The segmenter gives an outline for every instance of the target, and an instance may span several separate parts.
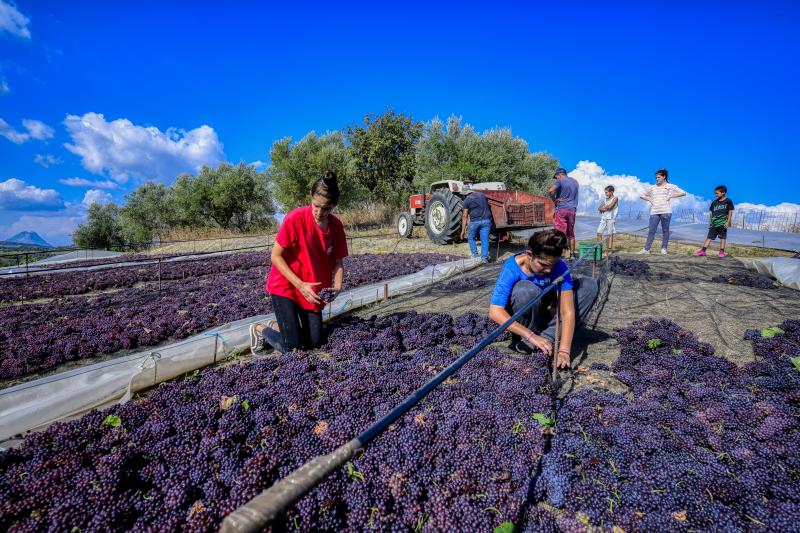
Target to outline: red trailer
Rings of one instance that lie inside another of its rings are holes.
[[[438,244],[449,244],[460,239],[463,200],[471,191],[479,191],[487,197],[493,216],[493,234],[502,240],[507,240],[510,232],[552,226],[554,207],[553,201],[549,198],[518,190],[506,190],[503,182],[469,183],[451,180],[432,183],[429,193],[412,195],[409,202],[409,211],[400,214],[397,223],[398,234],[403,237],[410,237],[414,226],[425,226],[429,239]]]

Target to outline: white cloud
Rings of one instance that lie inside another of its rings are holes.
[[[619,219],[629,218],[648,217],[649,205],[639,198],[652,183],[643,182],[638,177],[629,175],[609,175],[597,163],[589,161],[580,161],[570,175],[580,183],[579,212],[583,214],[598,216],[597,208],[604,198],[604,190],[607,185],[615,186],[615,193],[619,198]],[[743,202],[735,204],[736,213],[735,222],[740,220],[739,216],[745,216],[747,224],[764,230],[787,231],[800,223],[800,205],[786,202],[773,206]],[[680,222],[706,221],[710,200],[687,191],[687,196],[673,201],[673,219]]]
[[[12,178],[0,183],[0,209],[15,211],[46,211],[61,210],[64,206],[64,202],[59,193],[52,189],[43,189],[30,185],[19,179]]]
[[[92,180],[76,177],[59,179],[60,183],[68,186],[79,187],[89,187],[105,189],[114,189],[118,187],[118,183],[108,180]]]
[[[39,140],[46,140],[52,138],[54,134],[54,129],[40,121],[31,119],[22,119],[23,126],[28,130],[31,138]]]
[[[35,154],[34,162],[40,165],[45,168],[63,163],[63,160],[51,154]]]
[[[0,135],[12,142],[16,144],[21,144],[32,139],[42,140],[46,140],[53,137],[54,131],[51,127],[40,121],[32,119],[23,119],[22,123],[27,132],[18,131],[4,120],[0,117]]]
[[[7,32],[13,35],[26,39],[31,39],[31,34],[29,28],[30,18],[24,15],[17,9],[15,4],[0,0],[0,33]]]
[[[73,141],[64,145],[68,150],[82,158],[82,165],[91,172],[98,174],[108,173],[110,178],[122,184],[131,177],[156,180],[167,183],[175,179],[180,173],[189,171],[196,172],[204,165],[214,165],[220,162],[224,156],[222,144],[213,128],[206,125],[187,131],[169,127],[164,133],[157,128],[136,125],[127,119],[119,119],[108,122],[101,113],[87,113],[82,116],[68,115],[64,123]]]
[[[108,192],[97,189],[91,189],[86,192],[82,201],[82,206],[88,209],[91,205],[95,203],[102,204],[106,204],[112,202],[113,200],[112,196]]]
[[[10,87],[5,79],[1,78],[0,79],[0,95],[5,95],[10,94],[11,90]]]
[[[260,160],[257,160],[252,162],[248,163],[249,166],[254,166],[257,171],[261,171],[265,169],[268,165],[269,164],[265,162]]]

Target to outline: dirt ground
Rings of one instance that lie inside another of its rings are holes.
[[[800,316],[800,292],[788,288],[760,289],[713,283],[711,277],[720,273],[747,270],[740,262],[732,258],[697,258],[686,255],[666,255],[637,256],[621,253],[618,257],[642,259],[650,265],[652,272],[650,279],[614,274],[605,260],[597,262],[595,275],[600,285],[600,295],[585,325],[577,332],[573,348],[573,371],[561,371],[561,395],[581,387],[592,387],[621,392],[627,388],[615,379],[612,372],[589,369],[591,363],[613,364],[620,352],[613,331],[645,316],[663,316],[694,332],[700,340],[715,345],[716,353],[740,365],[754,359],[751,343],[742,339],[746,329],[758,329]],[[356,312],[361,317],[414,310],[418,312],[446,312],[456,316],[471,311],[484,314],[488,311],[489,299],[501,267],[501,261],[481,266],[458,277],[479,279],[485,282],[482,287],[456,292],[444,290],[442,282],[412,294],[401,296]],[[592,276],[590,263],[579,270],[581,276]],[[504,348],[507,342],[498,342],[495,347]],[[509,249],[503,254],[508,257]]]

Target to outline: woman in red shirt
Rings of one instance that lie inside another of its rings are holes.
[[[265,324],[255,324],[250,327],[252,353],[264,347],[264,343],[284,353],[297,349],[311,349],[321,346],[324,342],[322,311],[326,303],[318,294],[323,289],[332,289],[332,295],[327,298],[332,301],[341,289],[344,271],[343,260],[348,254],[346,238],[342,222],[330,212],[337,206],[340,195],[337,179],[333,171],[326,170],[323,176],[316,180],[311,189],[311,205],[297,208],[286,215],[276,236],[271,255],[272,265],[266,283],[266,290],[270,295],[276,320]]]

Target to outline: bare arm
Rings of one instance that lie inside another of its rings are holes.
[[[676,188],[677,190],[673,192],[670,196],[670,199],[673,199],[683,197],[687,195],[688,194],[684,191]]]
[[[283,274],[289,281],[310,303],[317,304],[323,303],[319,298],[314,290],[315,286],[321,284],[318,282],[313,283],[309,282],[305,282],[296,275],[291,269],[283,256],[285,248],[275,242],[271,254],[271,261],[273,266],[277,267],[281,274]]]
[[[536,334],[518,322],[514,321],[508,328],[508,331],[518,335],[524,339],[530,344],[536,346],[548,356],[553,352],[549,342],[544,338]],[[503,324],[511,317],[504,307],[497,305],[490,305],[488,317],[499,325]]]
[[[554,184],[548,189],[548,193],[551,198],[555,198],[555,195],[558,190],[558,184]]]
[[[728,212],[728,217],[725,227],[728,228],[732,227],[732,222],[734,214],[734,210],[733,209]]]
[[[572,290],[563,290],[561,293],[559,309],[562,325],[561,336],[559,340],[559,346],[557,349],[556,363],[559,368],[567,368],[570,366],[571,350],[575,326],[575,317],[574,294]]]
[[[461,230],[461,235],[460,237],[462,241],[465,238],[467,229],[468,220],[468,216],[469,210],[467,209],[463,209],[462,211]]]
[[[617,206],[618,202],[618,197],[615,196],[612,200],[610,204],[606,207],[606,210],[612,210]]]
[[[344,271],[343,263],[343,259],[337,259],[334,266],[333,283],[333,290],[337,292],[341,291],[342,287]]]

